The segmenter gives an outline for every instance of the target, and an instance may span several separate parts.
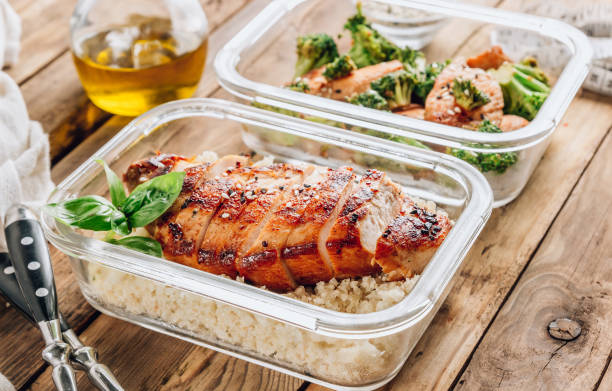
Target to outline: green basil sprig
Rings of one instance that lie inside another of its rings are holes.
[[[174,202],[182,190],[185,172],[174,172],[156,177],[137,186],[128,197],[126,193],[123,184],[115,172],[100,158],[95,161],[103,166],[109,186],[111,201],[99,196],[87,196],[47,205],[47,211],[62,223],[80,228],[95,231],[110,231],[123,236],[128,235],[132,232],[133,228],[146,226],[164,213]],[[162,256],[162,248],[158,242],[150,238],[135,236],[129,236],[117,239],[112,235],[107,235],[107,242],[125,247],[151,255]]]

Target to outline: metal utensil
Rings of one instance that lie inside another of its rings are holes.
[[[75,367],[86,372],[92,384],[102,391],[123,391],[123,389],[108,367],[102,364],[97,361],[97,351],[92,347],[83,344],[64,318],[60,311],[60,325],[64,342],[68,343],[72,349],[70,360]],[[31,314],[19,287],[10,258],[8,253],[0,253],[0,293],[32,323],[36,323]]]
[[[5,235],[14,272],[27,307],[42,333],[46,346],[42,353],[43,359],[53,366],[52,377],[57,389],[61,391],[77,390],[76,381],[74,371],[68,362],[72,348],[63,341],[57,305],[56,293],[49,251],[42,230],[34,214],[24,206],[16,205],[9,208],[5,217]]]

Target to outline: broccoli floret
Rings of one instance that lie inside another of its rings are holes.
[[[485,172],[494,171],[500,174],[504,173],[507,169],[518,161],[518,156],[515,152],[493,153],[481,153],[459,149],[451,148],[449,153],[454,156],[467,162],[479,168],[481,172]],[[484,120],[476,131],[488,133],[501,133],[502,131],[499,127],[488,120]],[[479,144],[474,144],[475,147],[483,147]]]
[[[502,133],[502,131],[498,126],[491,122],[487,119],[483,120],[480,125],[477,130],[477,131],[487,133]]]
[[[500,174],[504,173],[508,168],[517,162],[517,156],[515,152],[505,153],[494,153],[486,154],[452,148],[451,155],[463,160],[479,168],[481,172],[495,171]]]
[[[362,106],[379,110],[383,110],[388,111],[390,110],[389,106],[386,100],[377,92],[373,90],[369,90],[363,93],[354,95],[349,99],[349,103]]]
[[[353,61],[348,55],[344,55],[335,59],[333,62],[327,65],[323,73],[324,77],[329,80],[339,79],[348,75],[355,69],[357,69],[356,65]]]
[[[312,34],[299,37],[297,41],[297,51],[298,59],[296,63],[294,79],[303,75],[311,70],[322,66],[331,62],[339,56],[336,44],[333,39],[333,38],[326,34],[322,33],[320,34]]]
[[[472,80],[455,78],[452,85],[452,90],[457,104],[468,112],[482,106],[490,102],[490,99],[488,95],[478,89],[471,81]]]
[[[394,59],[400,60],[403,64],[405,69],[409,72],[415,74],[424,74],[427,68],[426,59],[424,53],[421,51],[411,49],[407,47],[398,51]]]
[[[515,67],[524,73],[535,78],[539,81],[549,86],[549,79],[545,72],[539,68],[538,62],[535,58],[531,57],[525,57],[519,64],[515,64]]]
[[[386,75],[378,79],[371,83],[371,88],[386,100],[390,109],[394,109],[409,105],[411,102],[412,91],[416,83],[414,76],[404,70],[400,70]]]
[[[357,5],[357,14],[348,19],[344,27],[351,32],[353,43],[351,48],[348,54],[359,68],[376,64],[394,59],[399,59],[401,49],[384,37],[369,24],[363,15],[360,2]]]
[[[413,101],[420,104],[424,105],[428,94],[434,86],[435,80],[440,73],[450,62],[450,60],[443,62],[435,62],[426,66],[425,73],[419,74],[418,82],[414,89],[413,94]]]
[[[286,88],[299,92],[306,92],[310,90],[310,88],[308,84],[298,78],[298,79],[289,85],[286,86]]]
[[[550,87],[546,84],[535,77],[525,73],[520,69],[526,65],[506,63],[496,70],[489,71],[499,83],[502,89],[504,100],[504,113],[518,115],[530,121],[534,118],[548,96],[550,92]]]

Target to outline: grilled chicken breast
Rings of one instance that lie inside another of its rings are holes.
[[[312,70],[301,77],[301,80],[307,84],[309,88],[307,93],[338,100],[343,100],[355,94],[366,92],[370,87],[371,82],[376,80],[387,74],[403,69],[402,63],[396,59],[391,61],[385,62],[361,68],[353,71],[350,75],[334,80],[328,81],[323,75],[326,66]]]
[[[229,155],[209,163],[173,155],[160,155],[131,165],[123,176],[129,189],[158,175],[180,170],[186,173],[181,193],[171,208],[147,228],[160,243],[166,258],[204,271],[231,276],[241,275],[255,284],[277,291],[291,290],[301,284],[313,284],[331,279],[371,275],[382,271],[392,278],[410,277],[421,272],[452,226],[446,215],[424,210],[402,194],[402,190],[382,172],[370,170],[360,177],[349,166],[332,169],[319,166],[281,163],[267,164],[252,164],[246,156]]]

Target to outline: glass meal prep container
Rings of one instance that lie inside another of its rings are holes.
[[[552,91],[536,117],[524,128],[504,133],[483,133],[407,117],[391,113],[353,105],[348,103],[293,91],[279,87],[292,80],[296,59],[295,46],[297,37],[309,33],[326,33],[337,39],[339,53],[345,53],[350,48],[350,33],[342,28],[348,17],[355,13],[355,1],[347,0],[328,1],[318,0],[276,0],[260,13],[219,52],[215,60],[215,70],[222,86],[242,101],[279,108],[285,113],[335,124],[348,129],[376,132],[383,138],[403,137],[421,142],[430,148],[441,151],[456,148],[485,154],[511,152],[516,154],[517,162],[500,174],[492,170],[484,173],[494,192],[494,207],[502,206],[516,198],[525,185],[550,141],[549,137],[559,124],[568,106],[588,73],[592,50],[586,36],[575,28],[556,20],[454,2],[415,0],[366,0],[370,8],[374,3],[384,7],[403,7],[445,17],[442,27],[435,34],[431,43],[423,49],[428,62],[442,61],[456,57],[455,49],[463,42],[469,43],[460,54],[468,56],[480,53],[494,44],[499,44],[510,57],[517,61],[527,55],[535,56],[553,81]],[[402,31],[403,25],[390,23],[380,33],[392,39]],[[514,35],[516,43],[512,48],[506,44],[508,34]],[[541,45],[563,51],[563,55],[543,49]],[[476,32],[471,43],[467,39]],[[456,35],[459,42],[451,41]]]
[[[445,298],[464,258],[491,213],[492,193],[484,177],[470,165],[443,154],[415,149],[369,136],[285,116],[232,102],[212,99],[188,99],[164,104],[135,119],[60,184],[50,197],[49,203],[94,194],[108,197],[104,171],[93,159],[102,158],[118,173],[122,173],[132,162],[152,156],[158,151],[192,156],[205,151],[215,152],[220,156],[241,152],[274,157],[275,161],[306,162],[334,167],[350,164],[358,174],[371,167],[383,170],[412,197],[435,202],[454,222],[454,226],[419,278],[415,277],[413,289],[396,304],[381,311],[357,314],[333,311],[244,283],[97,240],[95,235],[57,222],[51,215],[43,211],[42,222],[48,239],[69,257],[83,294],[89,303],[103,313],[294,376],[330,387],[354,390],[372,390],[391,380],[398,372]]]

